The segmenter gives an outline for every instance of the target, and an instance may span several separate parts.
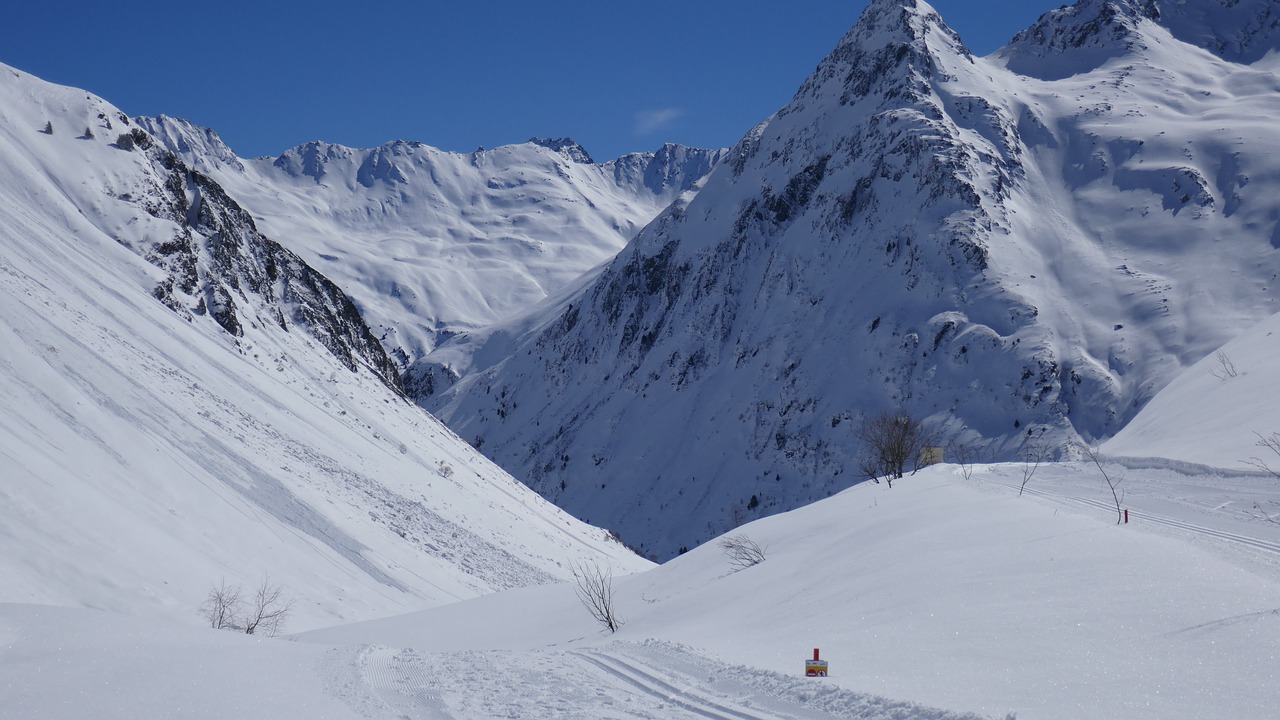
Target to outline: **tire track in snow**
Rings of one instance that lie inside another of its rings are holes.
[[[650,695],[695,714],[713,720],[781,720],[776,716],[763,716],[727,706],[700,695],[678,688],[655,676],[615,657],[596,652],[579,651],[572,654],[612,676]]]

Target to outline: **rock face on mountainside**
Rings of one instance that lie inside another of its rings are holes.
[[[452,341],[440,352],[463,347],[475,370],[425,403],[461,435],[554,502],[662,558],[757,515],[788,509],[861,481],[854,428],[864,416],[899,407],[929,420],[940,440],[976,446],[982,457],[1013,458],[1030,445],[1065,448],[1113,435],[1179,369],[1212,351],[1238,329],[1274,311],[1280,160],[1256,149],[1280,145],[1280,132],[1261,119],[1280,115],[1280,79],[1267,67],[1241,64],[1275,47],[1271,3],[1092,1],[1052,12],[990,59],[974,57],[931,7],[917,0],[873,0],[859,21],[786,106],[733,147],[698,191],[676,201],[589,283],[506,325]],[[1184,43],[1196,14],[1216,18],[1219,7],[1256,25],[1257,30]]]
[[[137,120],[187,164],[219,182],[269,236],[285,239],[290,248],[348,292],[402,371],[456,333],[480,329],[526,309],[614,255],[641,228],[677,196],[705,177],[723,152],[668,145],[652,153],[635,153],[596,165],[584,147],[569,138],[533,139],[526,143],[467,153],[445,152],[419,142],[397,141],[364,150],[316,141],[293,148],[274,158],[239,159],[212,131],[164,116]],[[429,362],[414,377],[435,376],[443,390],[461,371]]]
[[[344,292],[293,253],[257,231],[252,219],[211,179],[190,169],[173,153],[158,147],[142,130],[134,130],[132,151],[145,153],[155,170],[150,188],[122,199],[138,204],[152,216],[175,223],[179,231],[171,238],[139,249],[150,262],[166,269],[169,275],[154,288],[154,296],[183,317],[207,313],[232,336],[243,336],[243,322],[237,304],[247,302],[247,294],[254,294],[256,302],[268,306],[278,325],[285,330],[296,324],[313,335],[351,370],[366,367],[394,389],[402,389],[399,371]]]

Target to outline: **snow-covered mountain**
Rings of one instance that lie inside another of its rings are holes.
[[[295,601],[294,629],[424,607],[508,588],[563,579],[573,561],[594,560],[632,569],[648,566],[599,529],[586,526],[548,503],[486,460],[402,394],[398,370],[342,290],[293,253],[260,232],[252,218],[211,178],[190,168],[118,109],[84,91],[52,85],[0,65],[0,578],[0,601],[86,606],[193,622],[207,591],[220,581],[252,587],[266,575]]]
[[[485,327],[532,305],[615,254],[647,222],[709,172],[723,152],[668,145],[653,153],[632,154],[596,165],[585,149],[570,139],[532,139],[528,143],[466,153],[445,152],[417,142],[398,141],[363,150],[313,141],[272,158],[239,159],[214,132],[164,115],[138,121],[192,167],[217,180],[271,237],[290,237],[290,248],[348,292],[402,369],[456,333]],[[433,367],[429,374],[419,370],[417,380],[448,384],[457,371]]]
[[[944,441],[974,443],[995,457],[1014,457],[1029,439],[1059,447],[1105,439],[1123,427],[1174,375],[1277,308],[1274,289],[1280,264],[1280,125],[1276,9],[1270,0],[1087,0],[1050,13],[991,57],[974,57],[932,8],[919,0],[873,0],[858,22],[789,103],[735,146],[697,192],[675,202],[603,269],[513,321],[452,342],[437,351],[476,371],[427,403],[453,429],[548,498],[662,557],[698,543],[743,519],[804,504],[860,480],[853,428],[865,414],[901,407],[928,419]]]

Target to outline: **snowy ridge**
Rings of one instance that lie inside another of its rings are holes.
[[[316,141],[289,150],[275,158],[238,159],[211,131],[171,117],[140,118],[140,122],[174,152],[218,181],[270,236],[288,238],[290,247],[349,293],[403,370],[457,332],[482,328],[530,306],[608,258],[679,193],[685,191],[710,171],[722,152],[669,145],[654,153],[632,153],[605,164],[594,164],[586,150],[570,139],[532,139],[528,143],[466,153],[444,152],[418,142],[395,141],[376,148],[358,149]],[[430,373],[448,385],[457,371],[440,367]]]
[[[399,392],[399,375],[343,293],[294,255],[257,231],[253,222],[216,184],[165,151],[117,109],[83,91],[51,85],[6,67],[0,69],[0,347],[0,477],[0,577],[0,601],[86,606],[197,622],[196,609],[218,579],[250,587],[267,575],[297,602],[292,629],[370,617],[567,577],[572,560],[605,560],[627,569],[647,566],[596,528],[574,521],[485,460]]]
[[[1166,382],[1247,326],[1276,311],[1273,287],[1280,265],[1274,195],[1280,186],[1280,158],[1249,150],[1280,144],[1280,133],[1265,119],[1280,114],[1280,77],[1266,68],[1218,59],[1174,37],[1139,4],[1086,2],[1053,14],[992,58],[975,58],[927,3],[877,0],[786,106],[738,143],[693,197],[674,203],[574,297],[559,298],[507,329],[488,329],[471,346],[480,371],[426,404],[456,431],[563,508],[617,530],[629,541],[662,558],[715,535],[741,519],[798,506],[857,482],[858,448],[849,429],[865,414],[901,406],[930,420],[946,440],[973,441],[998,457],[1015,457],[1029,438],[1060,448],[1107,438],[1124,426]],[[1080,29],[1100,54],[1059,80],[1023,74],[1011,58],[1038,42],[1046,62],[1071,64],[1065,27]]]

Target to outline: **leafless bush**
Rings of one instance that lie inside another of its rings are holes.
[[[1237,377],[1238,373],[1231,359],[1222,351],[1217,351],[1215,358],[1219,364],[1219,368],[1210,372],[1217,378],[1224,381],[1228,379]]]
[[[958,465],[965,480],[969,480],[972,476],[978,453],[974,445],[958,441],[953,441],[946,446],[946,452],[951,461]]]
[[[1101,456],[1098,450],[1085,445],[1084,450],[1085,454],[1095,465],[1112,493],[1117,515],[1117,524],[1121,524],[1124,518],[1122,504],[1124,494],[1122,490],[1117,490],[1123,479],[1123,474],[1112,476],[1105,468],[1101,460]]]
[[[723,537],[718,543],[728,558],[731,565],[738,569],[744,569],[758,564],[766,560],[766,549],[762,548],[754,541],[744,534]]]
[[[238,622],[243,606],[240,587],[228,585],[224,578],[219,584],[212,587],[200,609],[201,615],[207,619],[211,628],[218,629],[239,630]]]
[[[268,577],[264,576],[263,580],[250,599],[247,610],[243,589],[238,585],[229,585],[224,579],[217,585],[211,588],[200,610],[212,628],[229,630],[275,637],[281,633],[293,606],[293,602],[285,597],[281,588],[271,583]]]
[[[1265,436],[1260,433],[1254,432],[1255,435],[1258,439],[1255,445],[1266,449],[1276,456],[1280,456],[1280,433],[1275,433]],[[1247,460],[1240,461],[1246,464],[1265,472],[1277,478],[1280,478],[1280,470],[1276,470],[1269,466],[1267,462],[1261,458],[1255,456]]]
[[[931,439],[922,421],[903,411],[866,417],[855,430],[855,435],[867,448],[859,468],[871,479],[885,478],[891,488],[893,479],[903,478],[909,463],[913,471],[919,468],[923,449],[930,444]]]
[[[612,570],[603,568],[593,561],[589,565],[586,561],[573,565],[575,592],[579,600],[592,617],[612,633],[616,632],[622,624],[615,607],[612,583]]]
[[[1022,460],[1022,480],[1019,491],[1019,497],[1023,494],[1026,486],[1033,477],[1040,464],[1048,458],[1049,452],[1049,446],[1042,438],[1038,438],[1025,441],[1020,453]]]
[[[1261,505],[1255,502],[1255,508],[1259,513],[1262,519],[1270,523],[1280,524],[1280,515],[1272,515],[1262,508]]]
[[[286,621],[292,610],[293,602],[285,597],[280,586],[271,584],[269,578],[265,577],[255,591],[250,603],[249,611],[244,618],[243,627],[245,634],[259,634],[274,637],[280,634]]]

